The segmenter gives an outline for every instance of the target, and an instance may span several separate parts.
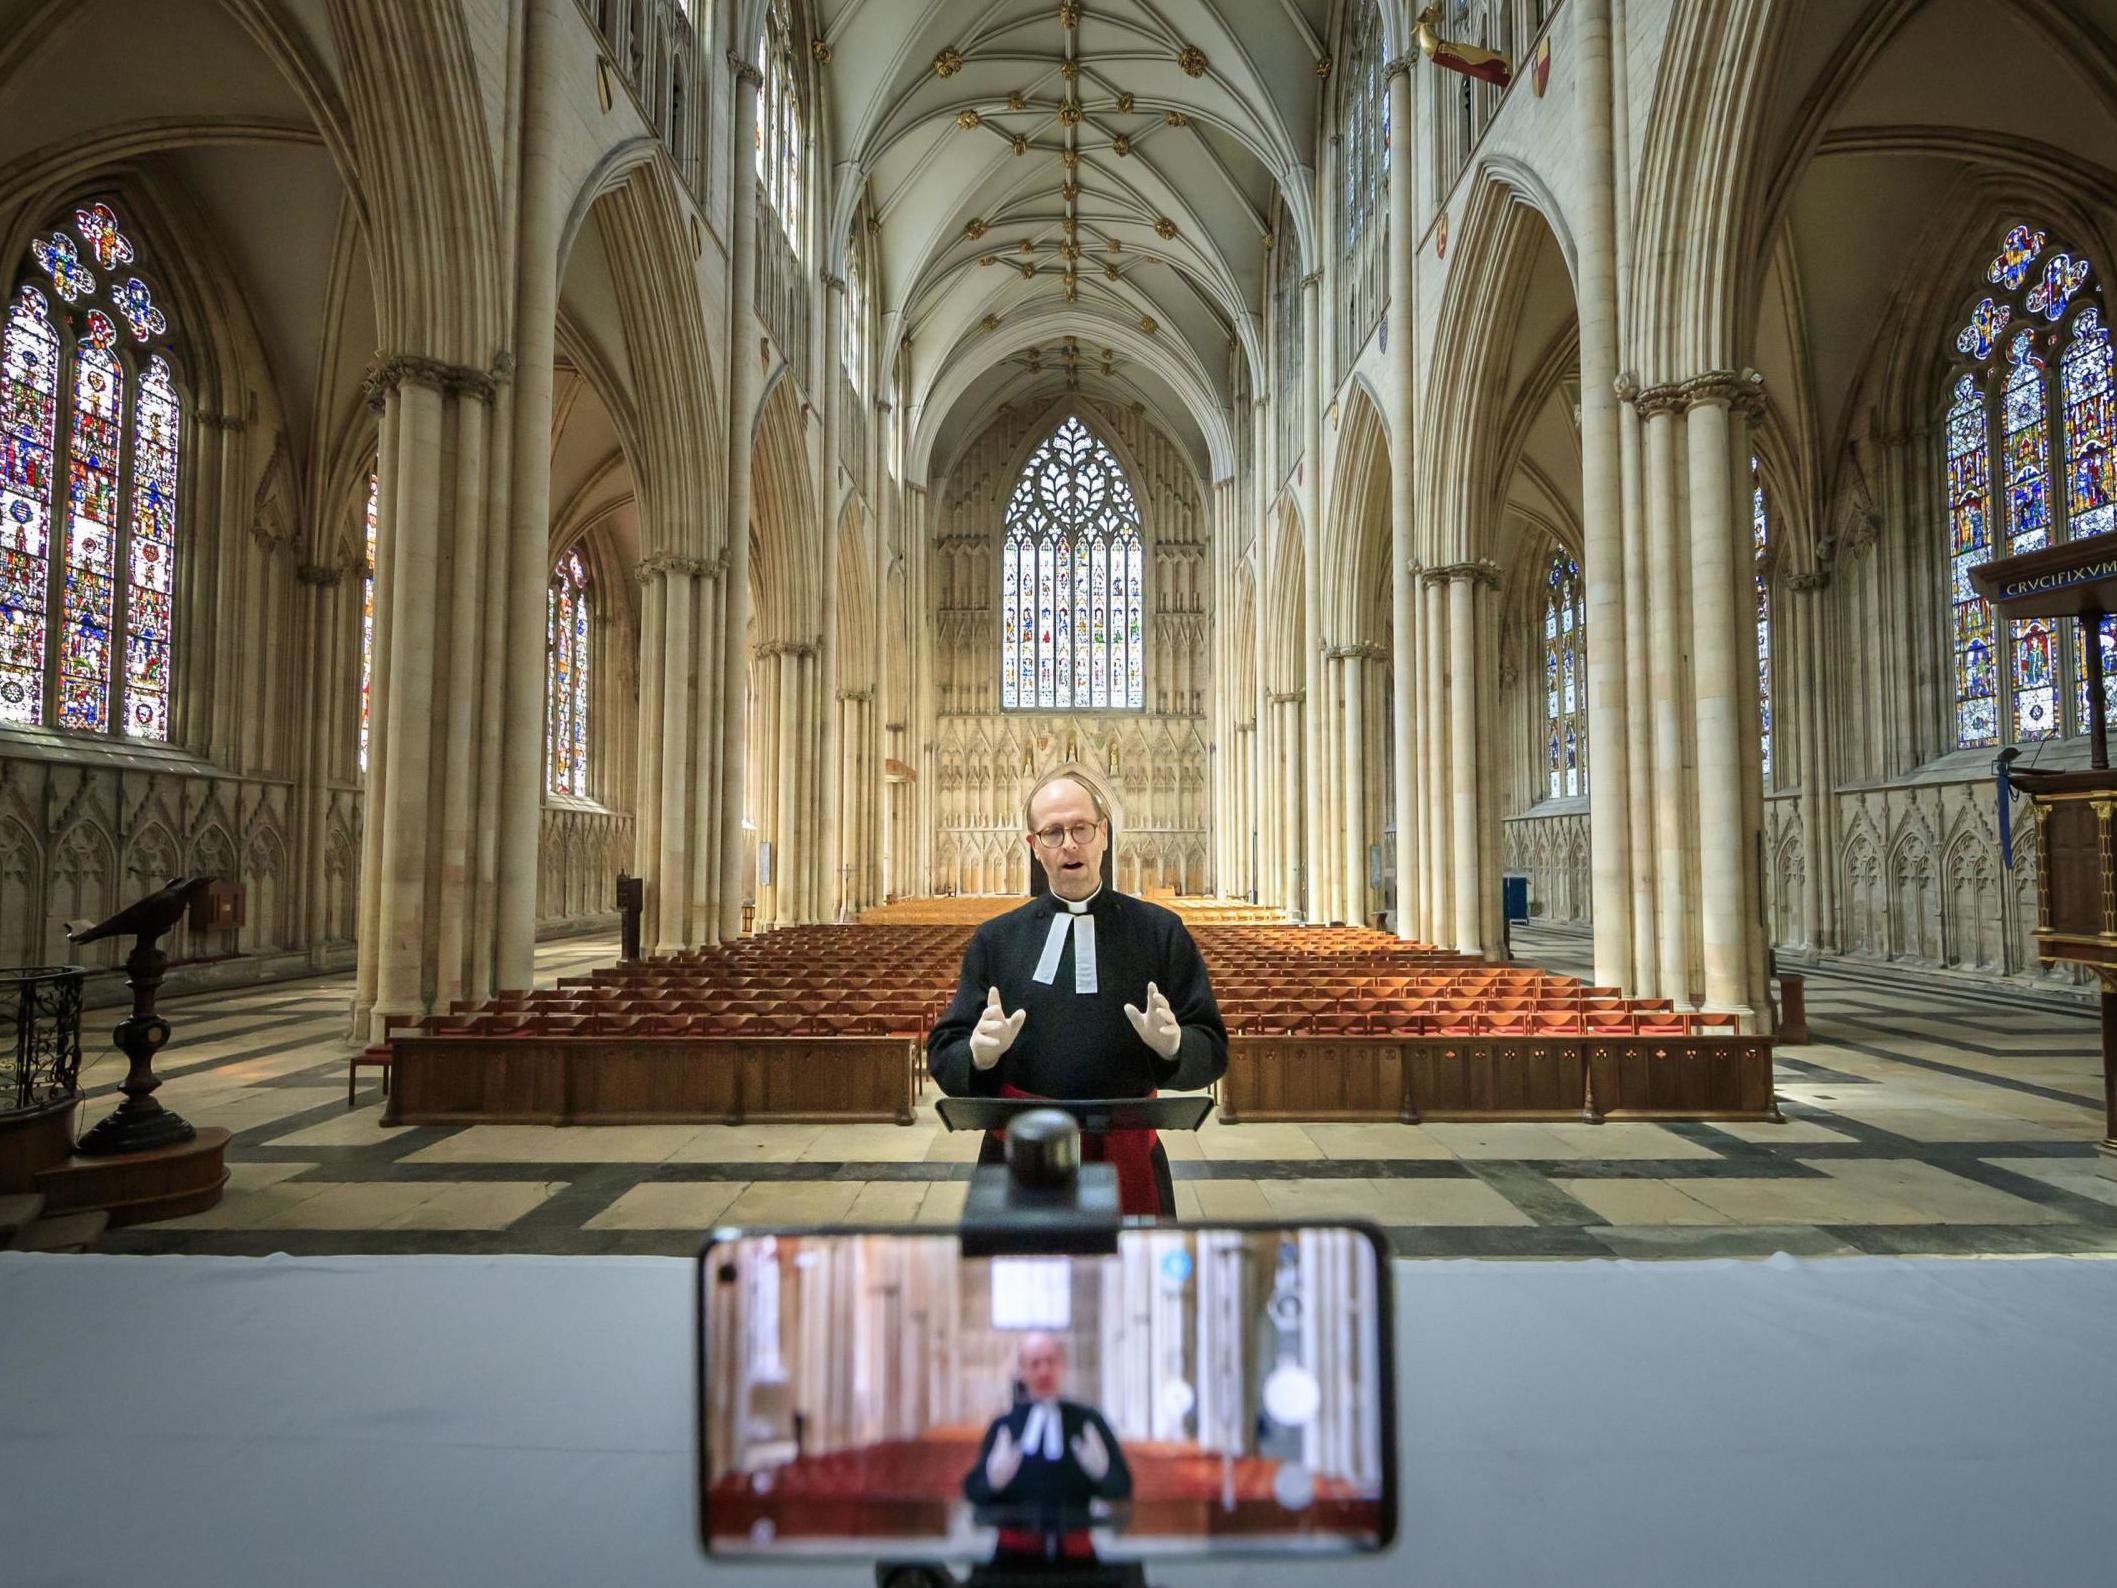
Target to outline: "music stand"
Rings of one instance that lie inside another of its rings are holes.
[[[1072,1115],[1083,1134],[1100,1134],[1115,1130],[1196,1131],[1217,1105],[1206,1094],[1178,1094],[1166,1097],[1147,1098],[1061,1099],[968,1097],[941,1097],[935,1107],[944,1127],[955,1130],[1004,1131],[1017,1115],[1035,1109],[1054,1109]]]

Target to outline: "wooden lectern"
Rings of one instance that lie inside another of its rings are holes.
[[[2091,967],[2100,977],[2105,1105],[2104,1170],[2117,1178],[2117,779],[2109,765],[2104,655],[2099,640],[2102,618],[2117,610],[2117,531],[1994,561],[1971,572],[1971,580],[2002,620],[2042,617],[2076,619],[2084,639],[2090,766],[2085,771],[2013,772],[2002,776],[2029,797],[2039,847],[2037,946],[2044,962],[2063,961]]]

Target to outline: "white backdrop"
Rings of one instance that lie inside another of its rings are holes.
[[[1336,1584],[1653,1585],[1973,1584],[2117,1582],[2117,1262],[1788,1258],[1761,1263],[1397,1263],[1402,1526],[1392,1555],[1325,1569]],[[733,1568],[705,1562],[694,1543],[691,1265],[671,1259],[500,1257],[285,1259],[0,1256],[0,1585],[22,1588],[145,1581],[216,1588],[397,1584],[867,1585],[867,1569]],[[1157,1568],[1169,1588],[1282,1584],[1285,1565]]]

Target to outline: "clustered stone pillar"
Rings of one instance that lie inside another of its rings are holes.
[[[1325,364],[1320,272],[1311,272],[1301,280],[1303,337],[1299,380],[1302,428],[1301,484],[1304,546],[1302,595],[1304,614],[1301,685],[1305,699],[1297,724],[1302,770],[1300,801],[1304,813],[1303,872],[1299,906],[1302,919],[1313,921],[1328,919],[1328,903],[1323,890],[1328,871],[1328,845],[1332,822],[1327,798],[1322,750],[1322,720],[1326,706],[1321,583],[1322,574],[1321,419]]]
[[[726,706],[722,631],[727,605],[726,556],[699,558],[655,553],[641,563],[641,655],[637,849],[648,879],[643,935],[649,952],[669,952],[720,940],[718,848],[722,741],[716,726]]]
[[[1629,767],[1632,797],[1652,811],[1652,958],[1637,965],[1632,991],[1693,1007],[1735,1012],[1752,1028],[1768,1023],[1767,936],[1761,912],[1761,762],[1753,605],[1748,424],[1762,405],[1761,379],[1753,374],[1713,373],[1637,391],[1632,403],[1644,438],[1643,467],[1645,687],[1627,705],[1648,715],[1649,757]]]
[[[1414,557],[1415,476],[1408,440],[1413,433],[1416,408],[1416,368],[1412,353],[1417,315],[1413,228],[1398,218],[1388,228],[1388,271],[1390,306],[1381,326],[1382,347],[1389,360],[1390,435],[1398,440],[1391,459],[1391,557],[1393,797],[1395,900],[1394,930],[1401,939],[1414,937],[1426,881],[1415,830],[1422,802],[1416,744],[1420,728],[1415,662],[1419,645]],[[1390,61],[1384,72],[1392,126],[1408,129],[1414,125],[1408,59]],[[1398,158],[1389,163],[1390,216],[1406,219],[1415,213],[1414,160]],[[1396,346],[1390,349],[1393,320]]]
[[[357,1039],[379,1036],[388,1018],[416,1018],[456,999],[485,997],[496,985],[498,919],[480,906],[476,844],[481,797],[490,795],[491,770],[471,752],[484,736],[524,735],[541,747],[541,713],[525,723],[490,683],[487,624],[508,622],[508,610],[491,611],[486,563],[491,523],[487,446],[497,382],[490,374],[411,355],[386,360],[368,379],[369,401],[380,412],[375,661],[371,682],[370,737],[354,1023]],[[487,721],[496,700],[503,714]]]

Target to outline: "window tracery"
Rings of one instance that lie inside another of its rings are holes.
[[[377,548],[377,517],[379,498],[379,470],[371,470],[367,481],[364,516],[364,549],[362,583],[362,624],[359,720],[356,759],[358,769],[365,774],[369,760],[372,685],[375,633],[374,627]]]
[[[1752,457],[1753,502],[1752,517],[1756,607],[1757,658],[1760,718],[1760,743],[1763,780],[1767,789],[1772,785],[1773,767],[1772,624],[1769,560],[1771,549],[1770,524],[1765,490],[1759,461]]]
[[[2033,617],[2000,625],[1968,575],[1985,562],[2117,527],[2117,470],[2112,469],[2113,367],[2100,287],[2085,253],[2050,246],[2049,232],[2021,224],[2009,230],[1985,266],[1979,294],[1952,339],[1958,362],[1950,380],[1944,446],[1951,580],[1951,638],[1955,663],[1954,742],[1959,749],[2084,733],[2087,719],[2084,637],[2065,643],[2054,620]],[[2117,626],[2106,618],[2100,635],[2106,661],[2117,665]],[[2117,712],[2117,674],[2109,680],[2111,709]]]
[[[561,557],[547,590],[547,717],[546,748],[547,792],[581,798],[589,798],[588,747],[590,702],[588,693],[593,606],[592,589],[586,567],[577,548]]]
[[[1002,529],[1002,706],[1007,709],[1142,709],[1143,705],[1143,554],[1139,514],[1130,485],[1111,450],[1076,417],[1067,417],[1029,457],[1007,508]]]
[[[1383,71],[1380,10],[1373,0],[1364,0],[1357,9],[1344,53],[1345,65],[1338,73],[1339,191],[1340,246],[1343,263],[1337,320],[1339,370],[1347,369],[1380,318],[1387,253],[1387,190],[1391,134],[1389,102]]]
[[[1549,797],[1577,797],[1585,792],[1586,728],[1584,587],[1578,563],[1562,546],[1554,551],[1546,570],[1543,629],[1545,692],[1545,757]]]
[[[38,724],[159,741],[168,739],[183,403],[165,346],[170,324],[145,281],[127,269],[138,253],[110,205],[96,201],[30,243],[32,278],[17,285],[0,334],[0,406],[5,406],[0,457],[0,723]]]
[[[803,207],[802,160],[804,145],[803,111],[799,94],[793,20],[786,0],[773,0],[766,12],[759,48],[760,76],[754,165],[766,199],[788,241],[798,255],[801,249]]]

